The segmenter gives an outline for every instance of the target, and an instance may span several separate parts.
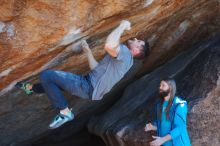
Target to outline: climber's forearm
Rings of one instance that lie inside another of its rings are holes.
[[[92,53],[93,52],[89,52],[88,54],[87,52],[87,56],[89,64],[90,69],[94,69],[98,64],[98,63],[95,59]]]
[[[110,49],[108,48],[112,49],[116,49],[118,46],[120,42],[120,38],[123,33],[125,29],[123,26],[124,25],[119,25],[118,27],[111,32],[108,36],[106,41],[105,48]]]
[[[130,22],[128,21],[124,21],[126,20],[122,21],[118,27],[111,32],[107,38],[104,49],[112,56],[115,57],[117,56],[119,50],[118,49],[120,41],[120,38],[124,31],[130,29]]]
[[[86,55],[88,60],[90,69],[94,69],[98,64],[98,63],[95,59],[89,46],[87,42],[85,41],[87,40],[82,40],[81,42],[81,46],[83,51]]]

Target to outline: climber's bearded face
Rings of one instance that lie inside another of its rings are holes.
[[[133,38],[128,40],[127,39],[126,44],[127,46],[131,52],[134,57],[139,55],[143,50],[144,48],[143,47],[145,44],[146,43],[142,40],[138,40],[137,38]]]
[[[160,82],[159,93],[160,97],[165,97],[169,95],[170,89],[169,85],[164,81],[162,81]]]

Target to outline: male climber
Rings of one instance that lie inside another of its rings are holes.
[[[148,55],[149,49],[148,43],[141,40],[135,39],[137,38],[127,40],[125,44],[120,44],[120,38],[125,30],[130,30],[130,21],[123,20],[117,28],[113,30],[107,38],[104,48],[107,53],[103,59],[98,63],[95,59],[86,41],[82,41],[81,45],[84,53],[87,55],[88,60],[91,71],[86,75],[78,75],[68,72],[61,71],[55,70],[45,70],[40,73],[40,83],[36,84],[26,83],[19,83],[16,85],[27,93],[25,94],[38,93],[46,93],[49,99],[54,107],[59,110],[59,114],[53,119],[49,126],[50,129],[54,129],[64,124],[65,123],[74,119],[74,113],[69,109],[67,100],[65,98],[62,93],[62,90],[67,92],[73,95],[80,97],[84,99],[97,100],[101,100],[105,94],[109,92],[116,83],[121,80],[124,75],[126,74],[133,64],[133,58],[141,59]]]

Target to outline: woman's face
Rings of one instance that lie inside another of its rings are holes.
[[[169,92],[169,86],[165,81],[161,81],[159,89],[159,92],[162,93],[167,92],[165,93]]]

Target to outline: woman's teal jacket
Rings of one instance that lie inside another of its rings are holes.
[[[172,139],[173,146],[191,146],[190,141],[187,130],[187,124],[186,120],[187,116],[187,102],[183,100],[176,96],[175,96],[173,100],[173,101],[170,112],[171,128],[170,132],[169,133]],[[159,107],[161,106],[160,103],[158,103],[156,109],[156,119],[154,123],[155,126],[157,126],[157,135],[160,136],[160,126],[161,128],[160,119],[162,119],[157,116],[159,115],[158,113],[161,108]]]

